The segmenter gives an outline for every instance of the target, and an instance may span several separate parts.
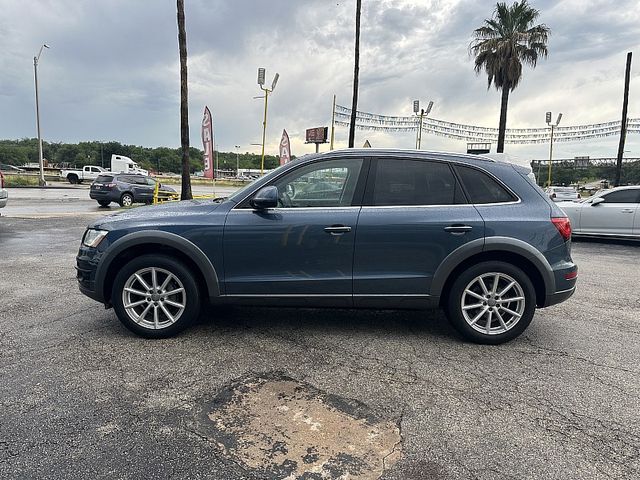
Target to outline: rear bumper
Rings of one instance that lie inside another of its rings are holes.
[[[546,307],[558,304],[563,302],[570,298],[574,293],[576,288],[575,285],[571,288],[566,290],[559,291],[549,295],[546,295],[544,304],[540,307]]]

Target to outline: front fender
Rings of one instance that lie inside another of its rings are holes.
[[[209,297],[215,297],[220,295],[219,281],[216,270],[209,259],[198,246],[183,237],[169,232],[154,230],[144,230],[125,235],[109,246],[104,253],[96,272],[95,283],[95,290],[104,296],[105,290],[105,282],[109,268],[118,255],[130,248],[140,245],[159,245],[174,248],[186,255],[193,261],[204,277]]]

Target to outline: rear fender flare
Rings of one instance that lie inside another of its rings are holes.
[[[500,236],[477,239],[461,246],[452,252],[445,258],[436,271],[433,278],[430,295],[436,297],[440,297],[444,286],[449,276],[458,265],[475,255],[482,253],[496,251],[510,252],[521,256],[533,264],[540,274],[544,282],[545,293],[549,295],[555,293],[555,280],[552,268],[547,260],[539,251],[529,244],[521,240]]]

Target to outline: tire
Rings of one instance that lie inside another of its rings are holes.
[[[107,207],[109,206],[111,202],[109,201],[98,201],[99,205],[102,207]]]
[[[445,312],[453,327],[467,340],[475,343],[496,345],[510,341],[520,335],[532,321],[536,306],[536,298],[535,289],[530,279],[520,268],[508,263],[496,261],[487,261],[472,266],[460,274],[453,283],[447,297],[445,308]],[[498,285],[494,287],[495,278],[498,278]],[[494,288],[497,295],[493,295]]]
[[[143,255],[129,262],[119,271],[114,280],[111,300],[117,317],[127,329],[145,338],[165,338],[173,336],[187,328],[199,315],[201,303],[198,287],[191,271],[181,262],[171,257],[160,255]],[[163,287],[165,292],[173,291],[177,292],[167,297],[161,293],[152,293]],[[156,277],[156,290],[153,284],[153,270]],[[143,284],[136,275],[143,279]]]
[[[124,193],[121,197],[119,203],[120,207],[127,207],[131,206],[134,202],[134,198],[132,194],[128,193]]]
[[[70,184],[77,184],[79,179],[77,175],[73,174],[71,174],[67,176],[67,178]]]

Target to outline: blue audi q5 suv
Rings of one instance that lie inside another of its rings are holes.
[[[453,326],[466,340],[494,345],[513,339],[525,330],[537,310],[566,300],[574,293],[578,270],[571,257],[571,228],[568,218],[528,176],[525,168],[479,156],[403,150],[351,149],[301,157],[275,170],[227,198],[178,202],[136,209],[98,219],[85,232],[77,258],[77,276],[81,292],[113,309],[122,323],[133,332],[152,339],[177,334],[196,319],[203,308],[215,310],[217,304],[248,304],[269,306],[397,309],[442,307]]]

